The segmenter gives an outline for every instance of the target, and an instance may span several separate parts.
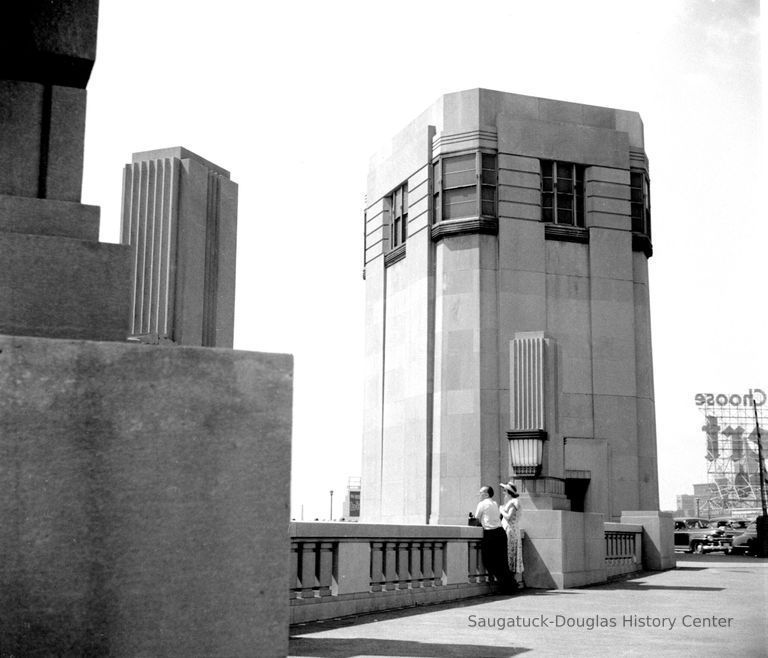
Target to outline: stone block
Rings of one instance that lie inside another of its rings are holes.
[[[371,549],[370,542],[340,542],[338,546],[338,562],[339,568],[336,594],[341,595],[352,593],[368,592],[370,585],[370,559]]]
[[[631,281],[634,279],[631,243],[631,234],[627,231],[607,230],[595,227],[590,229],[589,260],[591,277]]]
[[[535,174],[536,179],[529,179],[529,186],[539,187],[540,161],[536,158],[509,154],[500,152],[498,155],[498,166],[499,170],[508,170],[518,172],[523,172]],[[499,176],[506,176],[506,173]]]
[[[534,157],[609,167],[629,169],[629,154],[628,137],[625,133],[609,129],[572,123],[514,118],[503,114],[499,119],[499,149],[504,152],[521,153]]]
[[[586,219],[586,224],[587,228],[593,228],[609,229],[617,231],[631,231],[631,217],[627,214],[616,214],[605,212],[597,212],[593,211],[588,213]]]
[[[11,80],[0,80],[0,194],[17,196],[38,197],[40,182],[41,127],[43,120],[43,85],[30,82],[19,82]]]
[[[9,2],[3,7],[0,19],[4,25],[3,38],[0,42],[0,77],[6,79],[30,80],[85,89],[95,59],[98,16],[98,0],[59,0],[55,2]]]
[[[587,214],[592,213],[604,213],[618,215],[623,215],[630,216],[630,200],[627,200],[594,195],[596,196],[587,196],[585,207]]]
[[[571,281],[559,283],[555,294],[564,299],[575,296],[579,298],[583,297],[583,287],[588,284],[586,279],[589,275],[589,248],[583,244],[551,240],[546,240],[546,270],[548,274],[578,277],[584,277],[584,281]]]
[[[498,185],[498,196],[499,202],[510,202],[516,204],[525,204],[539,207],[541,203],[541,194],[538,189],[534,189],[509,185]],[[506,213],[509,217],[513,215]]]
[[[674,549],[674,523],[672,513],[653,510],[646,511],[622,511],[621,518],[621,523],[629,523],[643,525],[642,549],[643,553],[643,568],[650,570],[662,570],[675,569],[676,561]]]
[[[608,183],[626,186],[630,186],[630,174],[628,166],[624,168],[618,168],[595,166],[588,166],[585,171],[585,181],[588,190],[596,183]]]
[[[291,357],[224,350],[6,337],[0,338],[0,485],[0,515],[5,520],[0,528],[0,646],[17,655],[250,655],[257,646],[283,656],[287,650],[289,544],[288,540],[292,369]]]
[[[70,201],[80,201],[82,184],[86,107],[86,90],[60,86],[53,86],[51,92],[50,119],[49,136],[46,157],[45,186],[44,198]]]
[[[34,235],[56,236],[96,242],[99,236],[100,207],[85,205],[78,203],[18,196],[0,195],[0,232],[10,232]]]
[[[11,233],[0,233],[0,260],[3,264],[4,275],[0,281],[0,332],[7,334],[94,340],[123,341],[127,337],[130,312],[130,251],[127,246],[46,236]]]
[[[448,585],[455,584],[462,584],[468,581],[467,565],[468,563],[468,546],[466,542],[447,542],[446,546],[445,557],[446,568],[445,571],[446,575],[444,584]]]

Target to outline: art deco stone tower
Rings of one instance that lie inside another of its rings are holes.
[[[131,335],[141,341],[230,348],[233,344],[236,260],[237,184],[230,180],[229,172],[182,147],[133,154],[132,164],[126,165],[123,179],[122,241],[132,248]]]
[[[465,523],[479,486],[517,478],[529,508],[596,512],[616,521],[624,510],[658,510],[658,492],[647,264],[651,253],[649,181],[641,117],[632,112],[478,89],[445,95],[395,137],[389,148],[372,159],[368,181],[365,240],[366,316],[366,364],[362,494],[362,520],[417,523]]]

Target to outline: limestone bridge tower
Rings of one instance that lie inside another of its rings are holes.
[[[616,521],[624,510],[659,510],[648,279],[651,244],[648,161],[644,149],[642,122],[638,113],[478,89],[445,95],[393,138],[390,147],[370,161],[365,220],[366,353],[361,520],[374,522],[463,524],[476,503],[478,486],[517,477],[527,507],[600,513]]]

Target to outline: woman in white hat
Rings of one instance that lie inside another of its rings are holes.
[[[517,574],[523,573],[523,560],[522,545],[519,521],[521,512],[516,487],[511,480],[507,483],[500,483],[504,496],[503,504],[500,508],[502,519],[502,524],[507,536],[507,555],[509,570],[516,584],[518,578]]]

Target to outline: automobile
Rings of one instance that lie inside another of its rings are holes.
[[[752,522],[747,525],[745,531],[741,534],[734,537],[733,536],[731,548],[727,551],[730,554],[737,554],[756,553],[757,547],[757,537],[756,522]]]
[[[711,520],[717,528],[722,529],[725,537],[734,537],[745,532],[746,529],[750,522],[750,519],[743,518],[719,517]]]
[[[712,551],[728,551],[731,547],[732,537],[726,535],[722,528],[718,528],[714,522],[707,519],[690,517],[674,519],[674,542],[675,548],[695,553],[702,553]]]

